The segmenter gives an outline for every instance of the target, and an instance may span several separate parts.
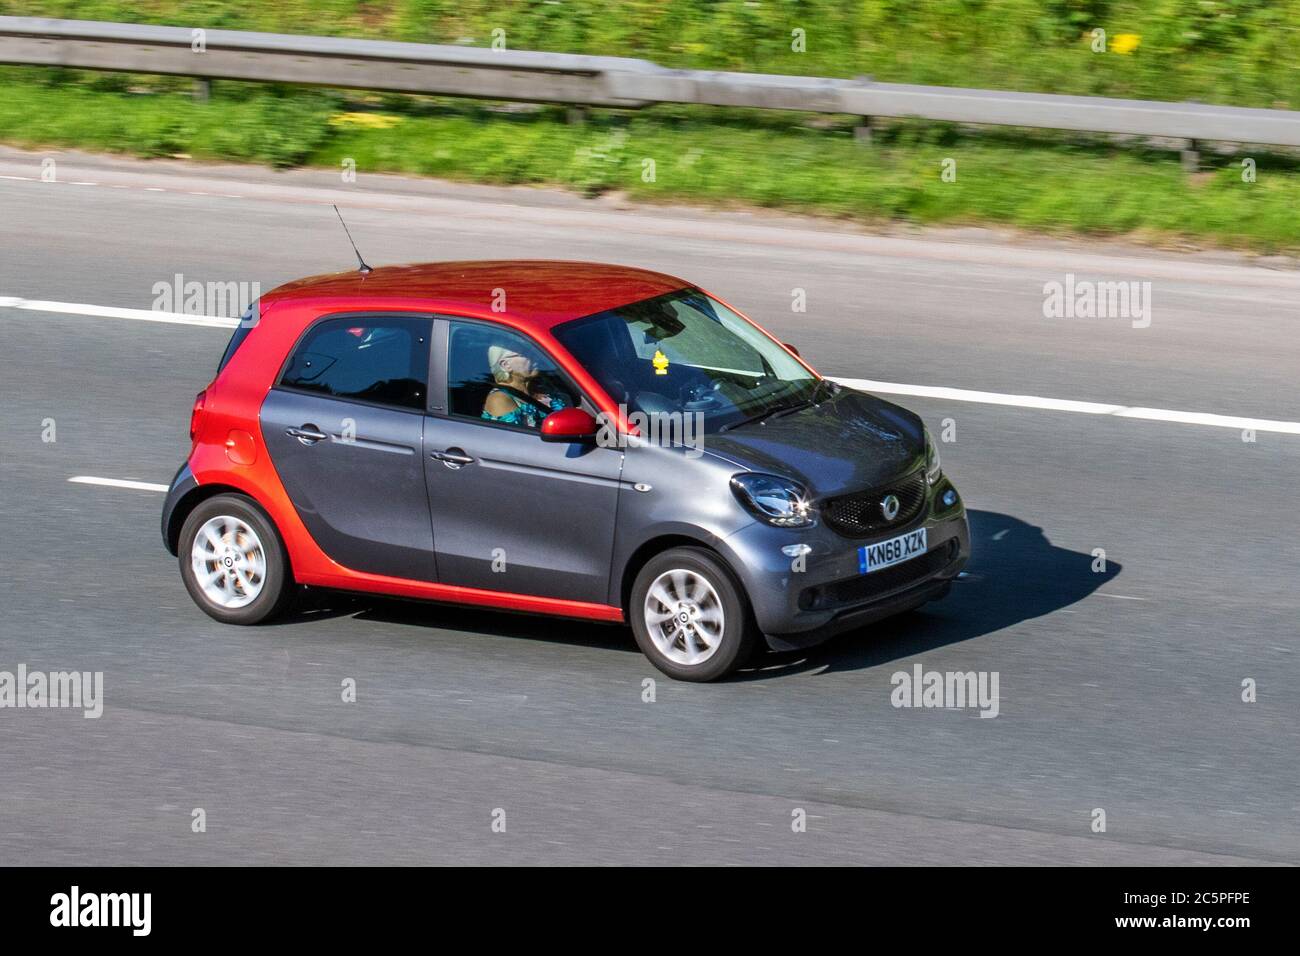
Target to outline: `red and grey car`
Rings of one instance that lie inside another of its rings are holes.
[[[943,596],[970,556],[966,511],[920,418],[904,408],[821,377],[798,355],[728,305],[689,282],[642,269],[574,262],[483,260],[382,268],[297,280],[262,297],[236,329],[213,380],[194,401],[191,452],[167,494],[161,528],[194,601],[214,619],[254,625],[286,610],[301,587],[337,589],[627,624],[650,661],[673,678],[711,681],[744,664],[757,648],[794,649]]]

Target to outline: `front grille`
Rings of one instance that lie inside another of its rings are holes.
[[[847,536],[858,537],[873,535],[908,523],[918,515],[924,506],[927,486],[924,469],[919,469],[913,473],[876,489],[844,495],[828,500],[822,507],[824,519],[833,529]],[[893,520],[887,520],[881,509],[882,500],[889,494],[897,496],[900,502],[900,509]]]
[[[877,571],[806,589],[800,595],[798,604],[802,610],[818,610],[861,602],[905,588],[938,572],[956,559],[960,546],[956,537],[944,544],[931,550],[921,557]]]

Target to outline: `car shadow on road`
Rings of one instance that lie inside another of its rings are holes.
[[[425,601],[346,592],[314,591],[302,596],[292,613],[276,623],[291,624],[343,616],[392,624],[546,641],[584,647],[597,647],[640,653],[629,629],[621,626],[574,619],[553,617]]]
[[[1104,570],[1093,570],[1097,560],[1092,554],[1054,546],[1042,529],[1010,515],[974,510],[968,512],[972,541],[972,556],[964,577],[955,582],[948,596],[914,611],[839,635],[825,644],[806,651],[764,655],[758,666],[736,675],[737,680],[771,678],[794,671],[834,672],[867,668],[914,657],[933,649],[993,634],[1022,621],[1041,617],[1080,601],[1118,575],[1123,567],[1106,556]]]
[[[733,675],[732,681],[758,680],[807,671],[833,672],[867,668],[920,655],[931,649],[992,634],[1024,620],[1040,617],[1079,601],[1119,574],[1122,566],[1107,558],[1105,571],[1093,571],[1094,556],[1054,546],[1041,529],[1009,515],[984,511],[969,511],[973,550],[966,577],[956,582],[947,597],[915,611],[843,634],[809,651],[764,654],[756,665]],[[285,624],[346,615],[388,623],[553,642],[577,646],[640,653],[628,627],[357,594],[318,592],[307,597]]]

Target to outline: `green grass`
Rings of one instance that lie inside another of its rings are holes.
[[[643,57],[674,67],[848,77],[863,74],[885,81],[1300,108],[1300,0],[557,0],[132,0],[0,0],[0,14],[160,23],[180,26],[359,36],[422,42],[488,45],[500,29],[509,48]],[[1132,53],[1093,52],[1088,41],[1095,29],[1141,37]],[[803,31],[803,53],[793,49],[795,30]]]
[[[359,173],[393,171],[479,182],[557,184],[592,194],[614,189],[643,200],[758,205],[865,221],[996,224],[1028,229],[1194,242],[1270,252],[1299,251],[1300,164],[1277,155],[1256,155],[1258,182],[1242,182],[1238,156],[1190,178],[1172,153],[1101,145],[1099,139],[1042,132],[993,130],[967,137],[942,124],[895,123],[867,147],[854,144],[843,118],[819,129],[790,114],[664,107],[637,113],[597,112],[585,126],[567,126],[559,109],[510,114],[443,100],[217,83],[211,103],[194,103],[184,79],[13,68],[0,69],[0,140],[18,144],[261,163],[276,166],[358,164]],[[867,75],[885,81],[1300,108],[1300,0],[533,0],[0,0],[0,13],[484,45],[501,29],[508,47],[644,57],[668,66],[833,76]],[[353,129],[329,124],[338,111],[377,110],[401,117],[390,129]],[[1112,46],[1098,54],[1088,43],[1093,28],[1105,29]],[[941,181],[941,163],[948,157],[957,161],[957,181]],[[1113,42],[1122,33],[1139,37],[1135,48],[1119,53]],[[644,160],[655,162],[655,181],[643,181]],[[792,48],[795,30],[803,32],[804,52]]]
[[[1242,182],[1240,159],[1206,159],[1219,165],[1192,177],[1182,171],[1176,154],[1100,145],[1085,138],[1060,146],[1058,134],[1005,131],[966,136],[939,124],[897,124],[865,146],[854,142],[848,125],[810,129],[795,116],[662,108],[639,113],[596,112],[584,125],[568,125],[559,109],[504,114],[475,104],[215,83],[211,101],[197,103],[172,80],[114,76],[40,75],[14,68],[0,71],[0,140],[32,148],[72,147],[149,156],[187,155],[196,159],[333,167],[353,158],[359,173],[396,172],[498,184],[554,184],[590,194],[617,190],[637,199],[781,208],[868,222],[900,220],[929,224],[995,224],[1041,231],[1136,237],[1159,242],[1185,236],[1199,243],[1267,252],[1300,252],[1300,166],[1293,160],[1256,154],[1258,181]],[[354,110],[397,119],[387,130],[331,125],[330,118]],[[956,182],[942,181],[943,160],[956,160]],[[647,181],[645,160],[654,160],[654,179]]]

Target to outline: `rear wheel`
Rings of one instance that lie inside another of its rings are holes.
[[[222,494],[202,502],[186,517],[180,535],[178,553],[182,578],[192,598],[210,616],[225,623],[249,625],[267,620],[284,611],[293,599],[294,589],[283,544],[269,520],[252,500],[240,495]]]
[[[702,548],[676,548],[652,558],[639,572],[632,588],[628,614],[639,647],[656,667],[676,680],[707,681],[718,679],[747,662],[757,641],[747,600],[738,581],[717,557]]]

